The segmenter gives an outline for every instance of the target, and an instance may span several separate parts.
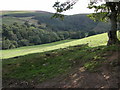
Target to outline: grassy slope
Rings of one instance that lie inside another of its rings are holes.
[[[18,18],[14,17],[3,17],[2,20],[3,24],[8,24],[9,25],[15,22],[17,22],[19,24],[23,24],[24,22]]]
[[[28,54],[32,53],[36,53],[41,52],[48,51],[56,49],[63,48],[70,46],[72,46],[76,45],[89,43],[89,46],[92,47],[103,45],[106,45],[107,39],[108,41],[107,34],[105,33],[103,34],[95,35],[93,36],[81,39],[75,40],[71,41],[73,40],[68,40],[56,42],[53,43],[40,45],[32,46],[21,47],[19,48],[8,50],[2,50],[2,57],[3,59],[8,58],[19,56]]]
[[[2,23],[5,24],[10,25],[14,23],[15,22],[19,23],[17,24],[22,24],[26,21],[29,21],[30,24],[36,24],[37,26],[38,21],[34,19],[31,19],[34,17],[20,17],[22,18],[18,17],[13,17],[9,16],[7,17],[3,17],[2,19]]]
[[[61,30],[64,29],[66,27],[66,30],[68,26],[68,28],[72,28],[70,29],[72,30],[77,29],[77,31],[79,27],[80,30],[92,30],[94,27],[95,32],[96,30],[102,32],[100,31],[104,31],[108,30],[109,27],[110,26],[105,23],[101,23],[101,22],[98,24],[92,21],[87,17],[86,16],[85,14],[77,15],[67,16],[64,21],[61,21],[57,19],[52,19],[52,20],[50,19],[53,14],[54,13],[52,13],[41,11],[35,12],[37,11],[13,11],[9,12],[11,11],[5,11],[7,12],[3,12],[3,16],[4,15],[8,16],[3,18],[3,22],[4,24],[8,24],[8,25],[13,23],[16,22],[21,23],[19,24],[23,23],[23,20],[19,17],[23,17],[29,21],[30,21],[30,23],[36,24],[37,19],[39,21],[41,22],[39,23],[45,23],[50,26],[54,27],[54,29],[57,29],[61,27],[60,31]],[[27,19],[27,17],[32,17],[33,15],[33,18],[31,19]],[[18,17],[16,18],[10,18],[11,17]],[[81,23],[81,25],[78,25],[78,23]],[[71,19],[73,20],[71,23]],[[77,27],[75,28],[73,29],[73,27]],[[65,25],[67,24],[67,27]],[[10,21],[11,19],[11,23]],[[9,19],[9,22],[8,20]]]
[[[10,86],[10,83],[13,84],[17,83],[21,88],[21,82],[24,81],[31,83],[29,84],[33,84],[32,82],[38,83],[43,81],[51,79],[60,75],[64,73],[64,75],[71,71],[79,65],[79,66],[83,66],[85,69],[90,71],[91,72],[97,72],[99,71],[99,67],[104,64],[107,60],[108,56],[111,56],[112,54],[107,52],[115,52],[119,50],[118,46],[108,46],[110,47],[104,46],[100,46],[106,44],[107,37],[106,34],[99,34],[101,35],[97,35],[82,39],[78,40],[70,41],[71,42],[66,41],[62,41],[49,44],[34,46],[24,47],[19,48],[11,50],[5,50],[6,52],[3,51],[5,55],[5,53],[11,55],[12,52],[14,54],[21,50],[20,54],[21,53],[25,54],[26,50],[28,54],[28,52],[31,52],[27,50],[30,50],[36,52],[36,51],[40,52],[40,46],[41,46],[41,50],[47,49],[48,51],[49,52],[38,53],[34,54],[30,54],[23,56],[15,58],[11,58],[6,60],[3,60],[3,87],[4,85],[8,87]],[[85,45],[80,45],[78,44],[87,44],[85,43],[89,43],[89,46]],[[117,62],[117,58],[116,60],[112,60],[115,61],[110,63],[112,63]],[[79,46],[75,46],[73,45],[77,45]],[[69,46],[71,47],[66,47]],[[62,49],[57,49],[60,48]],[[48,50],[53,50],[51,51]]]
[[[83,46],[70,47],[68,48],[60,49],[52,51],[41,53],[32,54],[16,58],[6,59],[8,60],[3,60],[3,80],[6,87],[9,87],[11,80],[13,81],[12,84],[15,83],[16,83],[20,84],[23,80],[32,84],[32,82],[38,83],[53,78],[62,74],[66,74],[74,69],[74,67],[81,66],[83,66],[88,70],[92,72],[96,72],[98,67],[100,67],[104,62],[106,59],[106,57],[112,55],[108,53],[105,52],[114,51],[118,50],[118,47],[116,46],[112,46],[108,47],[104,46],[94,47],[88,47],[87,45],[83,45]],[[8,83],[9,85],[6,84]],[[19,81],[16,81],[17,80]]]
[[[29,13],[34,11],[0,11],[0,15],[4,15],[11,14],[15,14],[18,13],[16,14],[20,13],[18,14],[23,13]]]
[[[22,24],[26,21],[28,21],[32,24],[36,24],[37,26],[38,22],[38,21],[34,19],[33,18],[32,20],[33,16],[29,17],[17,17],[9,16],[5,16],[7,17],[2,17],[2,23],[5,24],[11,25],[12,24],[15,22],[19,23],[17,24]],[[0,15],[4,15],[15,14],[26,14],[33,13],[36,11],[3,11],[5,12],[0,12]]]

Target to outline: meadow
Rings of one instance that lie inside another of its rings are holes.
[[[59,83],[59,79],[63,80],[76,70],[78,69],[79,71],[76,72],[80,72],[80,66],[81,68],[82,66],[85,70],[87,74],[94,73],[94,74],[98,72],[103,74],[103,69],[102,71],[101,66],[104,70],[105,67],[103,67],[107,62],[109,66],[108,67],[115,69],[117,66],[117,62],[119,58],[116,57],[114,60],[108,62],[108,61],[113,53],[109,53],[111,52],[115,52],[120,51],[120,49],[117,45],[107,46],[106,46],[108,38],[107,37],[107,33],[103,33],[103,34],[96,35],[88,37],[82,39],[74,40],[68,40],[60,41],[52,43],[40,45],[32,46],[21,47],[19,48],[8,50],[4,50],[2,51],[3,57],[2,66],[3,72],[3,87],[10,87],[31,88],[36,87],[38,83],[39,84],[46,82],[50,80],[52,81],[53,79],[57,80],[55,82],[56,84]],[[70,82],[69,80],[65,83],[69,82],[68,83]],[[100,73],[101,77],[103,76]],[[27,85],[25,84],[28,83]]]
[[[5,12],[1,11],[0,10],[0,15],[5,15],[10,14],[14,14],[18,13],[16,14],[20,13],[18,14],[23,13],[29,13],[34,11],[3,11]]]
[[[70,40],[65,40],[51,43],[39,45],[29,46],[22,47],[13,49],[5,50],[0,51],[2,52],[2,59],[13,58],[11,57],[21,56],[33,53],[36,53],[48,51],[57,49],[64,48],[71,46],[73,46],[83,44],[87,44],[87,42],[90,47],[94,47],[104,45],[108,44],[107,43],[108,38],[107,37],[107,33],[103,33],[103,34],[96,35],[88,37],[82,39]]]

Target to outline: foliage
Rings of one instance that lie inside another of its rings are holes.
[[[106,2],[102,4],[98,5],[96,4],[99,2],[91,2],[88,6],[89,9],[93,9],[94,8],[96,13],[91,14],[89,15],[88,16],[95,21],[102,21],[107,22],[111,19],[111,15],[113,15],[110,13],[115,11],[116,13],[116,17],[117,21],[115,22],[118,22],[118,26],[117,24],[118,30],[120,25],[119,26],[120,17],[119,19],[120,15],[120,8],[119,10],[120,6],[120,2]],[[115,5],[116,9],[114,10],[113,10]]]
[[[97,4],[99,3],[99,0],[95,0],[97,1],[91,2],[89,3],[88,6],[89,9],[93,9],[94,8],[95,13],[94,13],[87,15],[89,17],[95,21],[103,21],[108,22],[109,18],[110,18],[111,12],[113,9],[112,10],[112,5],[116,5],[116,9],[115,9],[117,13],[117,17],[118,21],[117,19],[118,23],[120,19],[119,20],[120,12],[120,8],[119,10],[120,6],[120,2],[105,2],[101,4]],[[67,1],[63,3],[57,2],[59,1],[55,2],[55,5],[54,3],[53,7],[56,11],[56,12],[53,16],[53,17],[58,18],[62,18],[65,16],[61,14],[61,13],[65,11],[73,8],[74,4],[76,4],[78,0],[73,0],[71,1]]]
[[[90,61],[92,62],[88,62],[84,64],[85,69],[91,71],[92,72],[96,71],[96,67],[97,68],[100,66],[100,62],[96,61]]]
[[[54,3],[53,7],[56,11],[56,12],[53,16],[53,18],[58,18],[58,17],[63,20],[64,16],[65,15],[61,14],[63,12],[73,8],[73,5],[79,0],[73,0],[71,1],[67,1],[63,3],[58,2],[60,1],[55,2],[55,5]]]
[[[35,25],[28,23],[30,22],[25,22],[25,23],[21,25],[15,22],[15,23],[12,24],[8,26],[9,25],[3,24],[2,27],[2,38],[3,44],[2,49],[10,49],[23,46],[38,45],[52,42],[68,39],[78,39],[83,38],[85,37],[85,33],[88,33],[88,36],[91,36],[97,33],[93,31],[88,32],[78,31],[54,31],[52,30],[48,27],[42,28]]]
[[[106,34],[108,33],[104,33],[104,34],[95,35],[90,37],[82,38],[84,39],[70,40],[64,40],[51,43],[47,44],[38,45],[32,46],[27,46],[14,49],[8,50],[2,50],[2,55],[3,53],[2,57],[3,59],[5,58],[9,58],[19,56],[28,54],[32,53],[43,52],[52,50],[56,49],[63,48],[71,46],[83,44],[87,44],[87,42],[89,46],[92,47],[104,45],[106,45],[108,39]]]
[[[39,45],[30,46],[20,47],[15,49],[5,50],[1,50],[0,52],[2,52],[2,57],[3,59],[15,57],[20,56],[26,55],[28,54],[42,52],[49,51],[61,48],[65,48],[71,46],[83,44],[87,44],[91,47],[102,46],[102,45],[106,45],[108,40],[107,33],[103,33],[105,34],[100,34],[88,37],[81,39],[75,39],[77,40],[72,39],[59,41],[51,43]],[[118,49],[117,47],[116,49]],[[120,41],[120,38],[119,39]]]
[[[63,21],[62,21],[58,19],[52,18],[51,20],[51,17],[55,14],[47,12],[42,12],[42,14],[39,10],[39,12],[35,12],[23,13],[17,13],[13,14],[12,12],[10,13],[9,11],[9,14],[5,14],[8,16],[3,15],[3,24],[11,25],[12,23],[17,22],[18,24],[22,24],[26,21],[29,21],[30,24],[34,24],[38,26],[43,29],[48,28],[52,29],[54,31],[85,31],[83,32],[95,31],[96,33],[108,31],[109,27],[109,23],[95,22],[86,16],[87,15],[89,14],[82,14],[70,15],[66,15]],[[101,26],[98,25],[100,24]]]
[[[95,21],[103,21],[108,22],[106,21],[110,20],[111,26],[111,30],[110,30],[108,35],[109,39],[107,45],[111,45],[113,44],[120,43],[120,42],[117,37],[117,33],[116,33],[119,26],[120,16],[120,2],[110,2],[108,1],[103,4],[100,3],[100,5],[98,4],[99,2],[99,0],[95,0],[97,1],[91,2],[90,3],[88,6],[89,9],[93,9],[94,8],[96,13],[91,13],[93,14],[89,15],[88,16]],[[67,1],[62,4],[58,4],[61,3],[57,1],[54,5],[53,7],[56,9],[56,17],[54,16],[56,18],[62,18],[61,15],[62,12],[68,10],[69,8],[70,10],[72,6],[78,1],[75,0],[71,0],[73,1],[68,1],[71,3],[67,3]]]

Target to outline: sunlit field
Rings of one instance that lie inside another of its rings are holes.
[[[65,40],[51,43],[47,44],[38,45],[32,46],[27,46],[14,49],[6,50],[2,50],[2,57],[3,59],[10,58],[14,57],[19,56],[25,55],[33,53],[43,52],[57,49],[64,48],[71,46],[83,44],[87,44],[87,42],[90,47],[94,47],[98,46],[105,45],[107,44],[108,36],[107,38],[107,33],[103,33],[103,34],[96,35],[88,37],[82,39],[70,40]]]

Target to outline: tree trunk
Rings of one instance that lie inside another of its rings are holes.
[[[114,5],[112,5],[110,6],[111,10],[111,14],[109,18],[110,18],[111,25],[111,29],[108,33],[108,37],[109,39],[107,45],[110,45],[115,44],[119,41],[117,37],[117,13],[115,9],[116,6]]]

